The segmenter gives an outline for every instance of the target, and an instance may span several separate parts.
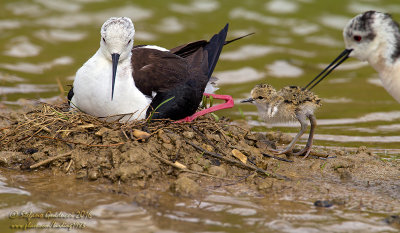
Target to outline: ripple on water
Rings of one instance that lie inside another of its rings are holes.
[[[294,25],[291,27],[291,31],[295,34],[300,35],[302,36],[311,34],[319,31],[320,27],[316,24],[311,23],[307,22],[299,22],[298,24]]]
[[[234,9],[229,13],[231,19],[244,19],[258,22],[263,24],[272,25],[279,25],[283,22],[282,21],[281,19],[277,17],[267,16],[260,13],[244,9],[244,8],[239,7]]]
[[[265,56],[272,53],[278,52],[282,49],[277,47],[272,46],[256,45],[245,45],[243,46],[242,46],[238,49],[234,51],[227,51],[223,53],[220,55],[220,59],[225,60],[237,61],[242,60],[246,60]]]
[[[7,50],[5,50],[3,54],[14,57],[30,57],[35,56],[39,54],[41,50],[41,47],[34,44],[30,42],[28,38],[24,36],[20,36],[10,40],[10,41],[7,45]]]
[[[349,103],[353,102],[353,100],[349,98],[343,97],[339,97],[341,98],[323,98],[323,101],[321,102],[326,103]]]
[[[177,33],[183,31],[185,28],[178,18],[174,17],[169,17],[162,19],[160,23],[157,26],[157,30],[161,32],[168,33]]]
[[[322,230],[327,230],[324,232],[333,232],[331,231],[338,232],[398,232],[398,230],[386,225],[382,222],[376,222],[366,223],[359,221],[355,221],[350,220],[335,224],[321,225]]]
[[[334,70],[341,70],[345,71],[350,70],[355,70],[359,69],[363,67],[369,66],[368,62],[358,61],[349,61],[345,63],[343,63],[338,67]],[[328,66],[328,64],[320,64],[319,63],[318,68],[322,70]]]
[[[6,94],[25,93],[36,93],[49,92],[57,90],[57,85],[53,84],[43,84],[39,85],[31,84],[19,84],[17,85],[12,87],[4,86],[0,86],[0,94]]]
[[[29,17],[34,17],[41,16],[47,13],[49,11],[47,10],[37,4],[31,3],[24,1],[25,2],[20,1],[22,2],[13,2],[6,5],[6,9],[10,11],[15,15],[20,15],[26,17],[31,16]]]
[[[225,212],[232,214],[243,216],[251,216],[257,214],[257,210],[248,208],[233,208],[228,210]]]
[[[46,70],[53,68],[54,66],[65,65],[69,65],[73,63],[73,58],[68,56],[63,56],[65,57],[60,57],[53,60],[53,61],[42,63],[36,64],[21,62],[14,64],[1,64],[0,62],[0,67],[6,69],[14,71],[37,74],[41,74]]]
[[[357,2],[351,2],[348,6],[348,11],[355,14],[359,14],[366,11],[373,10],[383,12],[387,12],[388,9],[386,9],[382,7],[375,5],[368,4]],[[390,11],[392,11],[391,9]]]
[[[315,53],[303,50],[294,49],[275,46],[256,45],[246,45],[242,46],[238,49],[233,51],[228,51],[221,54],[220,59],[224,60],[239,61],[245,61],[251,59],[262,57],[275,53],[288,53],[292,55],[310,58],[311,57],[315,57]]]
[[[15,75],[7,74],[9,73],[0,72],[0,81],[5,82],[13,83],[16,82],[22,82],[27,80],[21,77],[19,77]]]
[[[141,29],[140,31],[136,31],[135,34],[135,41],[141,40],[146,41],[153,41],[157,39],[158,38],[155,34],[148,32],[144,31]]]
[[[273,63],[266,66],[269,75],[272,76],[280,78],[295,78],[300,76],[304,73],[302,69],[293,65],[288,63],[287,61],[279,60]]]
[[[350,82],[354,79],[351,78],[336,78],[328,80],[328,83],[335,84],[349,83]]]
[[[305,38],[305,42],[312,44],[323,45],[323,46],[334,47],[343,47],[343,42],[333,38],[330,36],[310,36]]]
[[[39,3],[44,7],[54,11],[65,12],[76,12],[80,10],[81,9],[81,5],[73,1],[63,0],[35,0],[35,2]]]
[[[400,119],[400,111],[394,111],[392,112],[380,112],[370,113],[365,115],[358,118],[350,118],[328,119],[317,119],[318,124],[321,128],[321,126],[333,126],[336,128],[341,128],[337,125],[348,125],[360,123],[373,122],[389,122],[394,121]],[[372,142],[387,143],[400,142],[400,136],[350,136],[344,135],[322,134],[317,134],[313,137],[317,140],[327,141],[344,142]],[[352,127],[352,131],[366,132],[371,133],[378,133],[398,131],[400,128],[400,124],[392,124],[390,125],[380,125],[373,127]],[[298,127],[301,125],[297,122],[283,122],[269,123],[261,121],[251,120],[247,120],[248,124],[252,126],[277,127]],[[248,116],[253,116],[258,115],[257,112],[249,112],[245,114]],[[296,133],[290,133],[291,136],[295,136]],[[308,135],[305,135],[301,138],[305,139]]]
[[[188,14],[206,12],[210,12],[214,11],[218,9],[220,5],[218,1],[212,0],[192,0],[189,4],[183,5],[185,4],[172,3],[169,8],[173,11],[184,14]]]
[[[0,31],[4,30],[20,28],[22,24],[20,21],[14,20],[0,20]]]
[[[55,28],[73,28],[78,26],[96,24],[100,25],[104,23],[105,19],[112,17],[119,16],[126,16],[131,18],[135,22],[147,19],[153,15],[153,11],[140,7],[132,5],[126,5],[126,6],[104,10],[97,13],[75,13],[63,14],[59,16],[44,17],[37,20],[34,22],[40,25],[47,26]]]
[[[40,39],[51,43],[58,42],[65,42],[78,41],[84,39],[87,35],[87,33],[83,32],[65,30],[57,29],[53,29],[49,30],[41,30],[37,31],[34,33],[36,37]]]
[[[30,196],[31,194],[31,193],[20,188],[9,187],[5,182],[7,178],[0,176],[0,194],[10,194],[25,195]]]
[[[380,112],[370,113],[360,117],[356,118],[350,118],[328,119],[317,119],[318,123],[319,126],[326,125],[324,126],[331,125],[344,125],[362,123],[379,121],[382,122],[388,122],[400,119],[400,111],[394,111],[390,112]],[[286,127],[298,127],[299,123],[294,121],[294,122],[277,123],[269,124],[267,124],[271,126]],[[255,123],[257,122],[252,122]]]
[[[400,124],[391,124],[389,125],[383,125],[372,127],[354,127],[346,130],[354,131],[370,133],[394,132],[399,131],[400,131]]]
[[[367,81],[368,83],[378,86],[383,87],[383,86],[382,82],[380,78],[368,78]]]
[[[269,11],[273,13],[278,13],[282,14],[293,13],[297,11],[299,7],[297,2],[290,1],[284,0],[274,0],[265,4],[265,8]]]
[[[338,15],[323,15],[325,16],[320,17],[320,22],[324,25],[330,28],[336,29],[342,31],[343,29],[350,19],[349,17]]]
[[[261,79],[265,77],[265,73],[263,72],[258,71],[255,69],[251,67],[244,67],[237,70],[232,70],[216,72],[214,74],[218,79],[217,84],[234,84],[245,83]]]
[[[144,209],[132,204],[124,202],[117,202],[113,203],[95,206],[91,211],[94,218],[86,224],[95,229],[102,229],[102,232],[161,232],[155,225],[152,217],[148,215]]]

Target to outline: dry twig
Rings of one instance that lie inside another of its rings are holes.
[[[30,169],[34,169],[39,167],[43,165],[45,165],[51,162],[60,158],[67,157],[65,156],[70,156],[72,153],[72,151],[59,155],[52,157],[49,158],[37,163],[30,166]]]

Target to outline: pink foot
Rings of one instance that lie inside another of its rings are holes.
[[[203,110],[198,112],[197,112],[191,116],[186,117],[180,120],[176,121],[176,123],[185,122],[190,122],[194,120],[196,118],[205,114],[220,110],[224,109],[231,108],[234,106],[234,102],[233,98],[229,95],[221,95],[204,93],[203,95],[208,97],[211,96],[215,99],[218,99],[225,100],[225,103],[219,104]]]

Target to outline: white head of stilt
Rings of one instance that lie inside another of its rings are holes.
[[[371,66],[377,71],[378,71],[385,88],[399,103],[400,101],[400,51],[400,31],[399,26],[392,18],[389,14],[373,11],[368,11],[355,17],[345,26],[343,33],[346,49],[351,50],[350,57],[354,57],[362,61],[368,61]]]
[[[101,31],[100,47],[96,53],[77,71],[74,82],[74,95],[71,101],[72,105],[78,108],[82,111],[95,116],[107,118],[107,120],[113,120],[121,118],[121,116],[113,117],[109,117],[115,115],[130,114],[120,120],[123,121],[141,119],[145,118],[147,108],[152,100],[137,89],[132,76],[131,52],[133,47],[133,42],[135,30],[131,19],[124,17],[112,17],[103,24]]]
[[[133,46],[135,30],[132,22],[130,18],[124,17],[112,17],[106,21],[103,25],[101,29],[101,36],[100,47],[101,51],[104,55],[106,57],[111,60],[111,54],[120,54],[119,60],[123,60],[129,57],[130,52]]]
[[[371,65],[375,67],[374,64],[381,63],[383,58],[385,63],[380,65],[392,65],[400,55],[400,36],[399,25],[393,20],[389,14],[373,11],[368,11],[358,15],[351,20],[349,22],[345,27],[343,33],[346,49],[351,49],[350,57],[354,57],[362,61],[368,61]]]

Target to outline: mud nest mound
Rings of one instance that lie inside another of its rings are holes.
[[[13,112],[2,116],[0,127],[0,166],[24,170],[46,169],[67,174],[72,174],[79,178],[94,180],[104,178],[113,182],[137,183],[148,183],[160,181],[186,173],[222,180],[232,181],[255,174],[281,179],[287,178],[268,170],[268,161],[260,150],[276,146],[262,133],[252,133],[248,130],[235,125],[224,119],[216,121],[212,116],[201,118],[193,122],[185,123],[178,123],[167,120],[140,120],[127,123],[111,122],[105,122],[84,113],[68,111],[68,107],[64,104],[57,106],[46,104],[39,106],[28,112],[20,113]]]

